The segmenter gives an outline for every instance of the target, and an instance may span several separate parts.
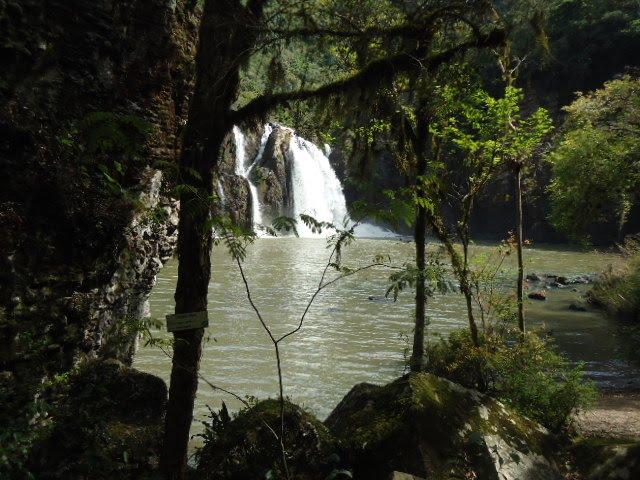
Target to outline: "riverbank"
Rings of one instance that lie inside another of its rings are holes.
[[[616,438],[640,437],[640,389],[626,390],[615,389],[617,390],[604,390],[596,405],[576,416],[575,423],[576,430],[579,435],[587,437]]]

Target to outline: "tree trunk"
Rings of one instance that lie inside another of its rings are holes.
[[[470,242],[468,228],[465,221],[465,224],[460,232],[460,236],[463,247],[463,257],[461,267],[455,268],[455,262],[454,265],[454,271],[457,271],[461,287],[461,290],[465,298],[467,311],[468,322],[473,343],[475,347],[479,347],[479,337],[478,330],[473,311],[473,295],[469,269],[469,256],[468,251]],[[469,214],[471,209],[469,207]]]
[[[177,254],[179,259],[178,280],[175,296],[177,314],[207,310],[207,297],[211,268],[212,229],[210,217],[213,188],[213,174],[225,135],[232,129],[231,108],[237,97],[240,66],[251,50],[257,33],[247,33],[257,30],[251,28],[260,14],[262,1],[250,0],[245,8],[239,0],[208,0],[205,4],[196,59],[196,82],[181,152],[180,165],[181,180],[185,186],[180,196],[181,205]],[[173,480],[185,478],[189,434],[197,385],[204,329],[196,329],[174,333],[175,342],[168,403],[165,424],[165,434],[160,466],[165,478]]]
[[[413,145],[416,156],[416,194],[418,201],[414,231],[414,238],[416,253],[416,264],[417,272],[415,298],[415,321],[412,354],[410,358],[410,370],[416,372],[424,370],[426,363],[424,342],[426,321],[426,281],[425,277],[426,259],[426,230],[427,210],[425,206],[420,200],[425,200],[425,190],[423,185],[424,177],[427,171],[427,160],[426,155],[427,147],[428,125],[426,120],[419,119],[413,139]]]
[[[419,206],[417,212],[414,230],[414,237],[416,253],[416,263],[418,274],[416,281],[415,304],[415,321],[412,354],[410,358],[410,369],[415,372],[422,371],[426,365],[424,342],[426,319],[426,304],[425,277],[424,273],[426,265],[426,210],[424,206]]]
[[[525,334],[525,321],[523,295],[524,279],[523,252],[523,226],[522,191],[521,185],[522,165],[516,166],[516,186],[517,208],[516,248],[517,248],[518,271],[517,278],[517,296],[518,318],[518,326],[523,338]]]

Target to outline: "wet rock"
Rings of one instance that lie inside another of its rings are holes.
[[[384,386],[365,384],[356,385],[332,412],[325,422],[331,432],[341,441],[347,452],[347,458],[354,470],[354,478],[387,480],[395,471],[423,478],[474,478],[510,480],[523,479],[555,480],[561,478],[553,457],[556,446],[552,436],[541,426],[508,410],[503,404],[476,391],[464,388],[447,380],[428,374],[410,374]]]
[[[373,296],[369,296],[368,299],[370,301],[378,303],[386,303],[393,302],[393,299],[386,297]]]
[[[535,300],[546,301],[547,298],[545,293],[541,291],[536,291],[538,292],[532,292],[527,295],[528,298]]]
[[[526,276],[527,281],[539,284],[539,287],[546,288],[550,287],[553,288],[561,288],[568,285],[589,284],[593,283],[595,277],[592,275],[587,275],[567,276],[552,274],[539,274],[533,273]]]
[[[259,163],[252,173],[253,179],[256,183],[266,217],[274,218],[284,212],[290,216],[293,212],[293,197],[291,183],[290,155],[289,151],[293,130],[277,124],[270,124],[273,130],[266,143],[263,155]]]

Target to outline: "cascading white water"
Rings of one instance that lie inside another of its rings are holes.
[[[324,145],[325,153],[314,144],[296,135],[292,130],[288,154],[291,167],[291,183],[293,203],[293,216],[299,221],[299,214],[307,214],[319,221],[328,222],[341,228],[348,220],[346,203],[341,184],[329,162],[330,146]],[[252,221],[254,228],[258,228],[263,221],[262,209],[256,186],[250,181],[250,174],[254,167],[262,160],[268,139],[273,131],[273,127],[268,123],[265,128],[255,160],[249,165],[246,157],[245,138],[240,129],[234,125],[233,131],[236,145],[236,160],[235,173],[248,180],[252,201]],[[394,237],[395,233],[370,224],[359,224],[355,230],[356,236],[371,237]],[[298,222],[297,230],[300,236],[305,237],[325,236],[328,232],[314,233],[303,222]]]
[[[289,147],[289,154],[292,167],[291,176],[292,181],[294,217],[299,218],[299,214],[307,214],[319,221],[330,222],[337,226],[342,226],[347,217],[346,203],[341,184],[324,153],[314,144],[300,137],[292,135]],[[315,236],[307,226],[302,224],[297,227],[301,236]]]
[[[218,179],[217,182],[217,186],[218,194],[220,199],[220,203],[222,207],[223,211],[226,205],[226,196],[222,182]]]
[[[247,169],[246,162],[246,154],[245,137],[241,130],[236,126],[234,126],[233,131],[236,147],[236,158],[235,173],[240,176],[246,179],[249,186],[252,202],[252,224],[255,228],[263,222],[260,202],[256,186],[250,181],[249,176],[252,169],[256,162],[253,162]],[[265,147],[261,145],[262,153]],[[263,136],[264,144],[266,141]]]

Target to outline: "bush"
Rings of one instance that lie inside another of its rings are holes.
[[[589,292],[588,297],[590,302],[604,309],[609,313],[615,316],[640,322],[640,235],[629,236],[619,247],[626,261],[623,267],[616,269],[610,266],[607,271],[602,273],[600,278]]]
[[[468,330],[460,330],[428,348],[429,360],[428,371],[470,388],[476,388],[502,401],[518,412],[539,422],[556,433],[569,426],[572,415],[575,411],[588,405],[596,398],[596,390],[592,382],[585,380],[581,366],[573,367],[565,357],[557,353],[549,341],[530,332],[522,342],[516,340],[517,336],[493,334],[484,338],[481,347],[474,347]]]

